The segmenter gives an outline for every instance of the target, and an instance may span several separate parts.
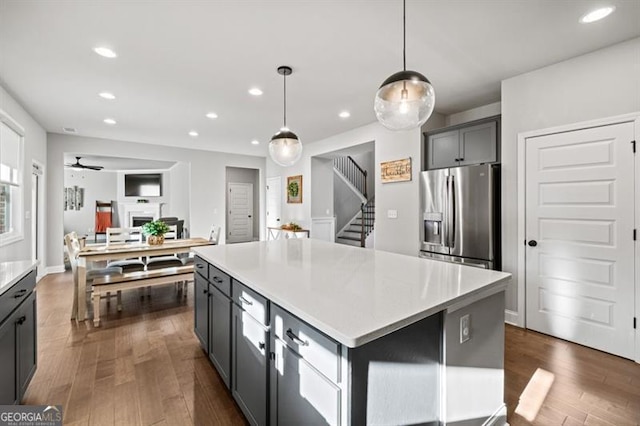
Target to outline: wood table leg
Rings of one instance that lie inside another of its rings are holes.
[[[94,291],[92,294],[93,303],[94,311],[94,326],[97,327],[100,325],[100,293]]]
[[[77,290],[77,312],[76,319],[79,321],[84,321],[86,317],[86,259],[79,257],[77,264],[78,281]]]

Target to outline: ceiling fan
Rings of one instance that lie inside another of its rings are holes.
[[[83,157],[75,157],[77,162],[69,164],[65,164],[65,166],[78,169],[87,169],[94,170],[98,171],[103,169],[104,167],[103,166],[85,165],[80,163],[80,159]]]

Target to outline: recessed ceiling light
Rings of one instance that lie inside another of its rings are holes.
[[[188,135],[192,137],[198,137],[199,133],[193,130],[191,131],[189,131]]]
[[[94,50],[94,52],[101,56],[108,58],[116,58],[117,54],[111,49],[106,47],[96,47],[92,50]]]
[[[616,8],[612,6],[608,6],[594,10],[588,13],[579,19],[581,23],[591,23],[602,19],[606,17],[612,13]]]
[[[349,118],[350,116],[350,112],[348,111],[343,111],[339,113],[339,117],[342,118]]]
[[[250,142],[254,145],[258,145],[261,143],[257,140],[253,140]]]
[[[115,125],[117,123],[116,120],[115,120],[111,118],[106,118],[102,121],[105,123],[109,125]]]
[[[210,112],[206,114],[206,117],[211,119],[215,119],[219,117],[218,116],[215,112]]]
[[[249,90],[249,93],[254,96],[259,96],[263,94],[263,91],[258,88],[254,87]]]
[[[112,100],[116,99],[115,95],[109,92],[101,92],[100,94],[99,92],[99,96],[103,98],[108,100]]]

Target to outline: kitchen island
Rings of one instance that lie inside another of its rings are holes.
[[[503,401],[504,293],[510,274],[384,252],[351,247],[310,239],[282,240],[195,248],[195,331],[209,357],[251,424],[342,424],[503,424],[507,420]]]

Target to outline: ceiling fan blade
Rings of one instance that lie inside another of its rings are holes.
[[[83,168],[99,171],[103,169],[105,167],[101,166],[98,166],[84,165]]]

